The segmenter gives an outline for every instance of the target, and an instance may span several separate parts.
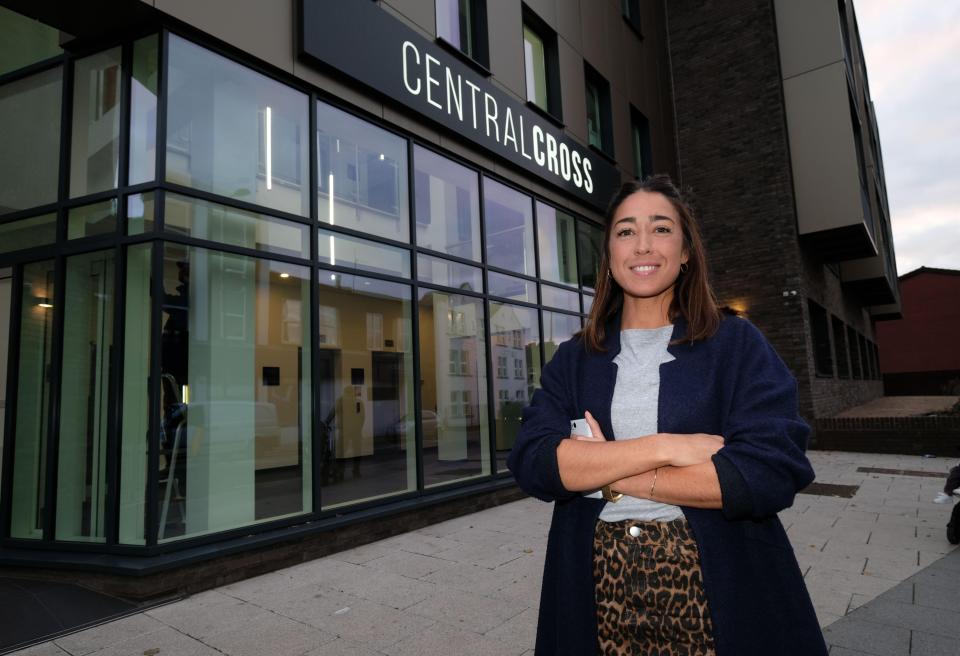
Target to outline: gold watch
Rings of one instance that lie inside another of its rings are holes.
[[[602,496],[605,500],[609,502],[614,503],[618,502],[624,495],[622,493],[614,491],[609,484],[602,487]]]

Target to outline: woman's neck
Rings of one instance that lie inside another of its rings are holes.
[[[654,298],[641,298],[625,295],[621,323],[621,330],[657,328],[671,324],[669,310],[672,300],[673,294],[663,294]]]

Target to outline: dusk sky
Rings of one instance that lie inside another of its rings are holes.
[[[899,276],[921,266],[960,269],[960,2],[953,0],[855,0],[855,7],[868,72],[870,91],[876,108],[891,216]]]

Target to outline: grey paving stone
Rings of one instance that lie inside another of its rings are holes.
[[[960,578],[958,576],[953,587],[937,585],[931,585],[917,584],[915,603],[919,606],[924,606],[949,610],[960,612]]]
[[[72,634],[56,639],[55,643],[73,656],[82,656],[129,639],[158,630],[166,626],[160,621],[142,613],[103,624]]]
[[[377,651],[352,641],[341,638],[326,644],[305,654],[304,656],[383,656],[383,652]]]
[[[459,656],[517,656],[528,648],[527,644],[510,645],[465,629],[439,623],[423,634],[410,637],[391,646],[384,648],[383,652],[389,656],[449,656],[454,652]]]
[[[365,563],[364,568],[394,573],[413,579],[419,579],[445,566],[449,562],[435,557],[396,549],[392,549],[390,553],[385,556]]]
[[[879,623],[889,626],[917,630],[937,635],[960,638],[960,613],[946,610],[889,601],[882,599],[877,599],[858,608],[851,616],[863,620]]]
[[[263,612],[259,607],[216,591],[208,591],[168,605],[148,610],[147,615],[194,638],[200,639],[234,626],[240,626]]]
[[[911,656],[960,656],[960,642],[954,638],[947,638],[918,631],[914,631],[912,635]]]
[[[223,656],[218,651],[189,636],[169,627],[165,627],[157,631],[135,637],[93,653],[96,656],[137,656],[148,653],[152,656]]]
[[[874,656],[868,652],[859,651],[846,648],[842,647],[837,647],[835,646],[829,650],[829,656]]]
[[[520,646],[522,651],[533,647],[535,643],[538,612],[538,607],[531,607],[495,628],[485,634],[486,636],[508,644]]]
[[[270,612],[264,612],[246,622],[242,627],[234,627],[203,639],[204,643],[230,656],[298,656],[337,639],[336,635]]]
[[[910,630],[901,627],[893,626],[857,619],[855,614],[860,612],[862,608],[849,615],[831,624],[824,629],[824,637],[828,645],[863,651],[876,656],[904,656],[909,654]]]
[[[459,590],[442,588],[437,590],[437,594],[429,599],[408,608],[405,612],[422,616],[441,621],[480,633],[485,633],[527,609],[527,605],[502,599],[493,599]]]
[[[64,656],[69,653],[61,649],[52,642],[48,642],[10,653],[9,656]]]

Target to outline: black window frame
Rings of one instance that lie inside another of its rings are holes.
[[[525,103],[534,110],[542,114],[563,128],[561,81],[559,65],[559,54],[557,34],[549,25],[525,4],[522,4],[522,21],[523,27],[528,28],[540,38],[544,49],[544,67],[546,76],[547,94],[547,107],[543,108],[528,97]],[[524,70],[526,73],[526,62],[524,58]]]
[[[815,374],[819,378],[833,378],[835,375],[833,357],[833,350],[830,335],[830,323],[826,309],[811,299],[807,299],[809,316],[811,345],[813,354]]]
[[[831,321],[834,343],[834,353],[838,378],[846,380],[851,378],[852,373],[849,358],[849,349],[847,344],[846,331],[846,327],[843,321],[839,317],[832,315]]]
[[[602,154],[612,159],[614,158],[614,148],[613,125],[610,83],[584,59],[584,84],[587,115],[587,129],[588,145]],[[595,91],[597,104],[600,144],[594,144],[590,137],[589,122],[589,116],[591,112],[591,97],[590,90],[591,86]]]
[[[631,122],[631,146],[635,179],[642,179],[654,174],[649,118],[631,104],[630,108]],[[638,163],[637,159],[638,149],[640,157]],[[639,139],[639,147],[637,142]]]
[[[621,0],[621,13],[624,20],[641,39],[643,38],[642,23],[640,15],[640,0]]]
[[[446,49],[454,53],[468,63],[472,65],[485,75],[490,77],[489,44],[489,36],[486,0],[465,0],[469,4],[468,9],[470,13],[470,35],[473,41],[474,48],[470,51],[456,45],[446,37],[440,33],[439,21],[435,19],[436,33],[436,41]],[[437,8],[438,4],[450,0],[434,0],[435,18],[438,12]],[[454,0],[458,6],[458,16],[460,13],[460,4],[463,0]]]

